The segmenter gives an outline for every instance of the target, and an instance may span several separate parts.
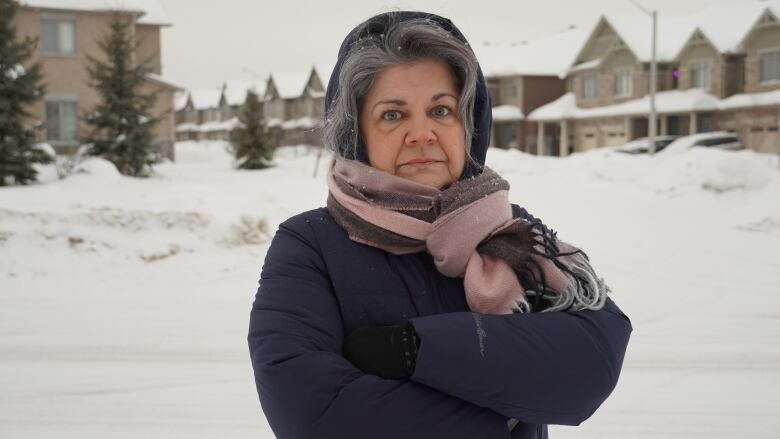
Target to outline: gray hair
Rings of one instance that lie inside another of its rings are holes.
[[[449,67],[456,81],[456,87],[461,91],[458,106],[459,117],[464,128],[466,157],[468,161],[473,161],[470,152],[474,125],[473,112],[476,94],[478,64],[474,54],[467,44],[461,41],[430,19],[418,18],[401,21],[397,18],[391,20],[384,33],[379,34],[367,32],[368,23],[354,34],[360,36],[352,45],[342,64],[338,79],[338,86],[322,130],[322,140],[325,147],[349,159],[358,160],[358,148],[360,137],[358,117],[364,100],[377,73],[392,65],[408,64],[428,58],[444,61]]]

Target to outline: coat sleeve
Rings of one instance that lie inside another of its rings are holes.
[[[310,226],[298,216],[280,226],[267,253],[261,276],[260,284],[251,313],[248,341],[261,406],[274,433],[278,439],[309,438],[402,438],[445,437],[449,439],[508,438],[507,418],[495,412],[409,380],[388,380],[362,373],[342,356],[343,328],[339,309],[325,265]]]
[[[410,320],[420,338],[417,362],[412,380],[526,423],[578,425],[591,416],[611,393],[617,383],[632,328],[630,320],[611,299],[607,298],[605,307],[600,310],[501,315],[486,315],[470,312],[450,313],[414,318]],[[516,216],[533,218],[529,213],[516,211]]]
[[[471,312],[449,313],[410,319],[420,339],[417,361],[412,380],[526,423],[578,425],[591,416],[611,393],[617,383],[632,327],[630,321],[617,307],[609,297],[603,310],[502,315],[485,315]]]

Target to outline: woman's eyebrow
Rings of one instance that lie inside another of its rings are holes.
[[[440,92],[442,93],[437,93],[432,96],[431,101],[435,101],[443,97],[448,96],[456,100],[457,102],[458,98],[456,96],[450,93],[446,92]]]
[[[406,101],[399,99],[390,99],[388,100],[382,100],[377,102],[372,108],[372,110],[378,106],[384,104],[394,104],[398,106],[403,106],[407,104]]]

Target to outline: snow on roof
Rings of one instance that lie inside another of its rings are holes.
[[[210,88],[206,89],[195,89],[190,91],[190,97],[191,97],[194,109],[201,110],[219,107],[220,99],[222,95],[221,89],[217,88]]]
[[[643,62],[650,62],[652,58],[652,20],[649,16],[640,13],[632,14],[616,14],[612,13],[604,17],[638,59]],[[670,61],[674,59],[683,43],[689,38],[697,23],[689,17],[663,14],[658,13],[657,44],[657,60],[662,61]]]
[[[494,122],[501,122],[518,121],[524,119],[524,115],[521,110],[521,109],[516,106],[512,105],[500,105],[492,108],[492,118]]]
[[[538,121],[554,121],[574,118],[574,112],[579,109],[576,105],[576,95],[572,92],[568,92],[554,101],[540,107],[530,113],[528,117],[529,120]]]
[[[169,80],[164,78],[160,75],[149,71],[146,75],[148,79],[149,79],[158,83],[177,90],[184,90],[183,87]]]
[[[284,99],[289,99],[296,98],[302,95],[308,82],[311,72],[294,72],[272,73],[271,78],[280,97]]]
[[[580,71],[588,70],[600,67],[601,66],[602,58],[599,58],[584,62],[571,67],[568,71],[570,73]]]
[[[264,80],[257,80],[253,81],[245,80],[230,80],[225,82],[225,98],[229,106],[241,105],[245,102],[247,94],[250,90],[254,91],[258,96],[261,101],[265,95],[267,82]]]
[[[143,15],[136,21],[140,24],[167,26],[171,25],[170,21],[160,0],[21,0],[20,3],[25,6],[47,9],[76,10],[91,11],[116,11],[137,12]]]
[[[485,76],[490,77],[525,75],[560,76],[572,64],[583,40],[587,38],[588,27],[573,27],[544,37],[521,43],[505,44],[484,44],[472,46]]]
[[[767,8],[780,18],[780,0],[749,0],[736,2],[721,2],[702,9],[692,14],[658,14],[657,51],[657,59],[662,62],[674,61],[678,56],[696,29],[700,30],[721,53],[733,53],[741,51],[741,43]],[[629,14],[607,13],[603,18],[616,32],[638,59],[642,62],[650,62],[652,58],[652,20],[648,15],[638,12]]]
[[[780,105],[780,90],[774,90],[774,91],[759,93],[737,94],[723,100],[719,103],[719,109],[724,110],[749,107],[774,106]]]
[[[189,98],[189,92],[183,91],[185,92],[179,92],[175,95],[174,104],[174,110],[177,111],[183,110],[186,106]]]
[[[576,106],[576,98],[574,93],[568,93],[555,101],[541,107],[531,113],[527,119],[537,121],[555,121],[565,119],[583,119],[648,114],[650,110],[650,100],[648,96],[613,105],[583,109]],[[700,89],[692,89],[690,90],[674,90],[659,92],[656,96],[656,109],[659,114],[686,113],[697,111],[713,111],[719,108],[719,99]]]
[[[319,63],[314,65],[314,69],[319,77],[324,87],[326,90],[328,85],[333,69],[334,71],[335,65],[333,64]]]
[[[769,1],[744,1],[723,3],[708,7],[692,15],[691,19],[721,53],[735,53],[741,50],[740,44],[765,11],[769,8],[775,15],[780,16],[780,0],[773,0]]]

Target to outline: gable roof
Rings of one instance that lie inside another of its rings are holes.
[[[703,9],[691,17],[702,32],[721,53],[736,53],[743,50],[742,45],[745,38],[767,10],[780,17],[780,1],[776,0],[769,1],[743,1],[720,4]]]
[[[657,45],[657,60],[662,63],[676,60],[698,30],[721,53],[737,53],[743,50],[742,46],[745,39],[766,11],[780,18],[780,0],[748,0],[717,3],[691,14],[674,15],[670,14],[658,14]],[[602,24],[608,24],[640,62],[650,62],[652,58],[652,19],[643,13],[625,14],[610,14],[603,15],[582,45],[576,56],[575,61],[581,58],[590,41],[594,39]]]
[[[222,98],[222,92],[221,88],[206,88],[202,89],[194,89],[189,91],[189,98],[192,103],[194,109],[201,110],[212,108],[216,108],[220,106],[220,102]]]
[[[283,72],[272,73],[269,78],[269,84],[272,84],[280,98],[285,99],[291,99],[299,97],[303,94],[309,81],[312,72],[310,71],[305,73],[299,72]]]
[[[650,62],[652,58],[652,20],[649,16],[642,14],[609,14],[604,17],[627,46],[640,62]],[[674,59],[682,42],[690,35],[695,25],[693,21],[683,16],[667,15],[658,13],[656,58],[660,62],[668,62]]]
[[[260,100],[264,98],[267,84],[266,80],[261,81],[239,80],[230,80],[225,82],[224,89],[224,99],[229,106],[241,105],[245,102],[248,91],[252,90],[257,94]]]
[[[170,26],[171,23],[160,0],[20,0],[20,5],[37,8],[82,11],[93,11],[100,12],[115,11],[134,12],[140,14],[137,24],[143,24],[165,26]]]
[[[497,77],[521,75],[530,76],[561,76],[574,60],[579,45],[583,39],[587,37],[588,27],[572,27],[534,40],[517,43],[472,45],[485,77]]]

